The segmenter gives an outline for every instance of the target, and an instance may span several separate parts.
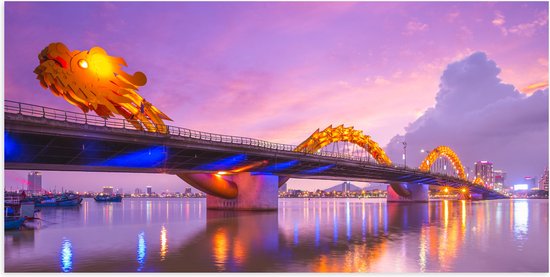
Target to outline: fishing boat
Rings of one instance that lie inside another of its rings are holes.
[[[23,224],[26,219],[26,218],[20,215],[20,212],[18,212],[16,207],[11,205],[9,206],[5,206],[4,218],[5,230],[10,230],[19,229]]]
[[[11,230],[18,229],[22,226],[26,219],[25,217],[9,216],[5,216],[4,218],[5,230]]]
[[[25,200],[29,201],[33,201],[36,207],[46,207],[69,206],[77,206],[83,201],[82,196],[70,193],[65,193],[60,195],[54,196],[44,196],[28,198]]]
[[[57,206],[75,206],[80,205],[83,200],[82,196],[74,194],[63,194],[55,198]]]
[[[94,199],[95,201],[100,202],[120,202],[122,201],[122,197],[120,194],[114,195],[99,194],[94,197]]]

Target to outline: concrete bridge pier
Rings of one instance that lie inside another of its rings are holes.
[[[387,189],[387,202],[429,202],[429,185],[420,184],[412,183],[390,183]]]
[[[279,177],[275,175],[258,175],[247,172],[228,175],[206,174],[178,174],[178,176],[192,186],[206,193],[207,195],[207,209],[226,210],[277,210],[278,206],[278,197]]]

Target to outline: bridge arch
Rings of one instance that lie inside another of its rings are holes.
[[[430,152],[422,162],[419,168],[422,171],[429,171],[431,165],[433,165],[436,160],[441,156],[448,158],[451,162],[458,174],[458,177],[464,180],[468,180],[467,179],[464,169],[460,160],[454,151],[450,147],[446,146],[438,146]]]
[[[484,186],[484,182],[483,179],[478,176],[474,179],[473,183],[479,185]]]
[[[362,130],[356,130],[352,127],[345,127],[343,124],[336,127],[329,126],[322,131],[318,129],[307,139],[293,150],[298,152],[313,153],[334,142],[349,142],[355,144],[364,149],[380,164],[387,165],[392,165],[391,161],[381,147],[374,141],[373,141],[369,135],[364,135]]]

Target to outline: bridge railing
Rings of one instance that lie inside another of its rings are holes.
[[[119,118],[106,118],[94,115],[83,113],[68,111],[47,107],[13,101],[5,100],[5,113],[16,114],[65,122],[96,126],[111,127],[109,128],[143,131],[146,129],[153,130],[163,130],[170,135],[206,141],[226,143],[238,145],[243,145],[273,150],[281,151],[294,152],[297,146],[293,145],[277,143],[245,137],[231,136],[198,131],[175,126],[163,126],[164,130],[153,124],[149,125],[136,121],[130,121]],[[310,154],[325,157],[337,158],[376,164],[375,160],[364,157],[358,157],[337,152],[325,151],[318,151]],[[139,130],[135,125],[144,127]]]

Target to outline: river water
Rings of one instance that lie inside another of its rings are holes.
[[[39,214],[42,219],[19,231],[5,231],[5,272],[211,272],[224,271],[281,272],[548,272],[548,200],[437,201],[405,204],[388,203],[383,199],[280,199],[278,212],[227,212],[206,210],[206,199],[150,199],[126,198],[120,203],[97,203],[92,199],[84,199],[80,207],[43,208]]]

